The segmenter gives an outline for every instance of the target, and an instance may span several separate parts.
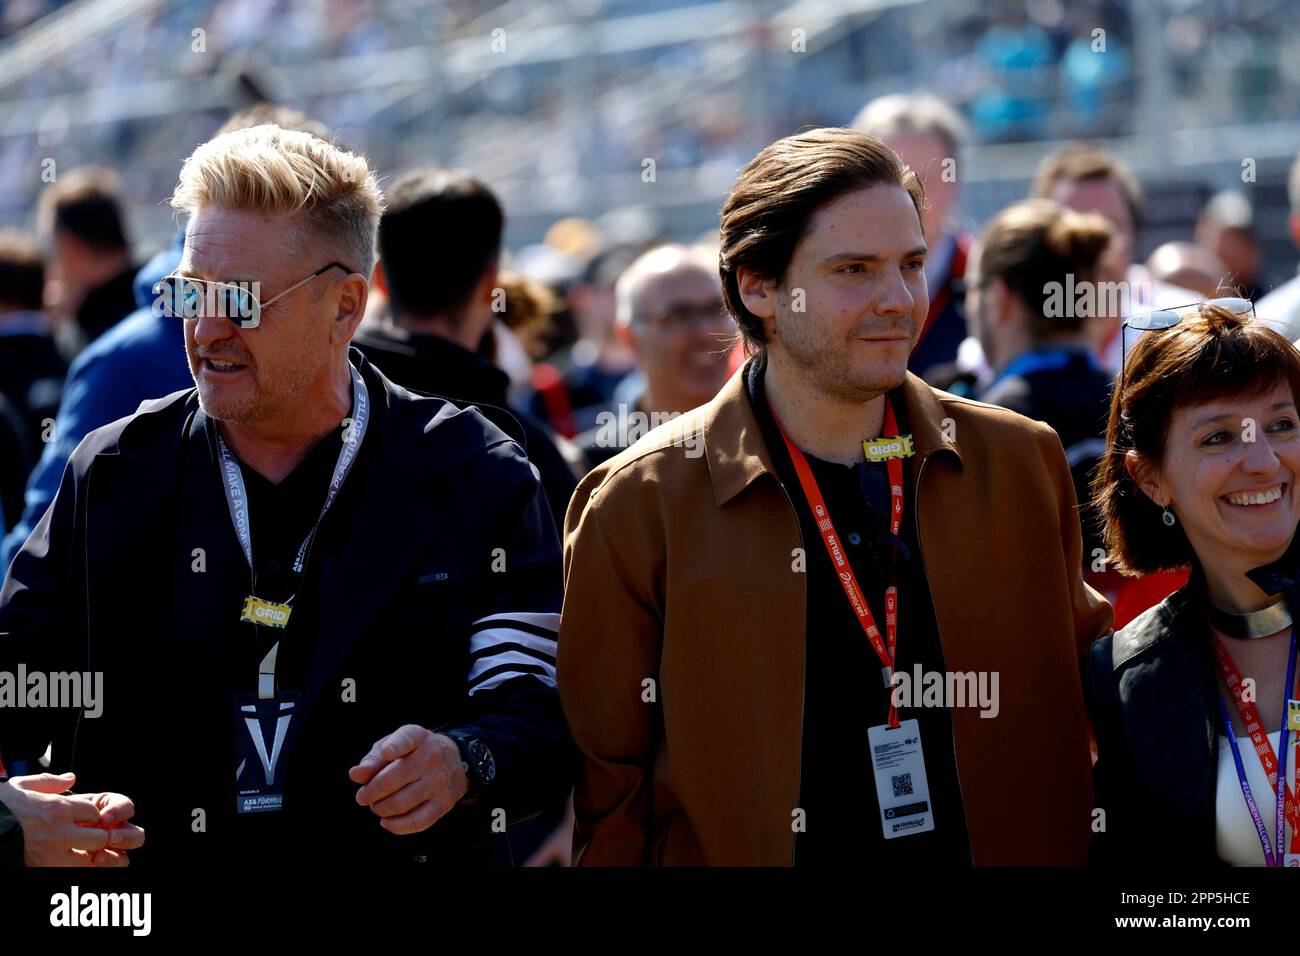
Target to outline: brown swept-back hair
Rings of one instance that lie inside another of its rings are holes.
[[[841,128],[821,128],[783,138],[765,148],[741,171],[721,211],[719,269],[725,303],[736,320],[742,338],[750,352],[762,351],[766,343],[762,320],[744,306],[739,291],[737,270],[741,265],[780,284],[795,250],[816,211],[844,194],[877,185],[898,185],[909,194],[920,217],[925,190],[915,172],[901,162],[896,153],[881,141],[862,132]]]
[[[1078,213],[1050,199],[1028,199],[1019,201],[996,214],[987,224],[980,235],[978,269],[981,284],[992,278],[1000,278],[1011,294],[1023,304],[1028,313],[1030,335],[1036,342],[1074,333],[1081,328],[1086,317],[1073,308],[1066,308],[1063,315],[1049,316],[1047,306],[1052,283],[1062,288],[1067,285],[1067,276],[1074,275],[1076,283],[1097,282],[1099,262],[1114,234],[1114,229],[1104,217],[1094,213]]]
[[[1171,329],[1144,333],[1133,347],[1124,366],[1123,386],[1113,393],[1107,433],[1107,448],[1093,480],[1093,495],[1103,526],[1109,561],[1125,574],[1136,575],[1190,567],[1196,557],[1180,523],[1168,528],[1162,522],[1162,510],[1140,488],[1124,466],[1127,452],[1135,449],[1147,462],[1157,465],[1163,460],[1170,422],[1176,410],[1224,398],[1260,395],[1285,381],[1300,401],[1300,353],[1287,339],[1257,320],[1242,318],[1215,306],[1206,305]]]

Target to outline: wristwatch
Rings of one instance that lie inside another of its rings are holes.
[[[469,798],[477,796],[494,782],[496,775],[496,763],[491,751],[483,740],[470,734],[459,731],[449,731],[445,733],[457,746],[469,780],[469,790],[464,797]]]

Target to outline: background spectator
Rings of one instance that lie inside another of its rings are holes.
[[[595,427],[576,439],[593,465],[606,460],[666,419],[708,402],[728,378],[727,360],[735,327],[724,306],[716,269],[697,250],[681,245],[663,245],[644,253],[621,275],[615,290],[617,332],[635,355],[645,386],[639,393],[603,411]]]
[[[46,302],[55,319],[56,329],[72,354],[117,323],[135,307],[132,284],[139,267],[132,261],[118,176],[105,168],[90,167],[71,171],[55,181],[42,195],[37,221],[47,252]]]

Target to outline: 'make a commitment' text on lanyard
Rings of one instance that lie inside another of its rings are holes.
[[[294,574],[302,574],[312,542],[325,515],[331,506],[354,464],[367,428],[370,411],[367,388],[357,369],[349,364],[353,393],[353,403],[351,417],[344,432],[343,441],[323,506],[315,522],[297,551],[292,567]],[[223,487],[232,521],[255,586],[255,574],[247,491],[239,463],[218,433],[218,446]],[[259,667],[259,697],[268,698],[274,695],[276,657],[279,645],[277,640]],[[254,621],[283,627],[296,593],[282,605],[271,605],[280,620]],[[251,594],[245,603],[246,609],[250,603],[267,604]]]

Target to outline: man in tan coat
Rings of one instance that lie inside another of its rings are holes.
[[[1083,865],[1092,832],[1090,762],[1078,661],[1111,623],[1110,605],[1081,581],[1080,528],[1068,465],[1054,431],[1012,413],[936,391],[905,370],[910,349],[927,312],[921,184],[885,145],[859,132],[825,128],[789,137],[766,148],[741,173],[722,211],[720,268],[726,301],[753,356],[712,401],[653,432],[587,476],[568,509],[558,680],[565,713],[586,761],[575,795],[577,861],[589,865]]]

